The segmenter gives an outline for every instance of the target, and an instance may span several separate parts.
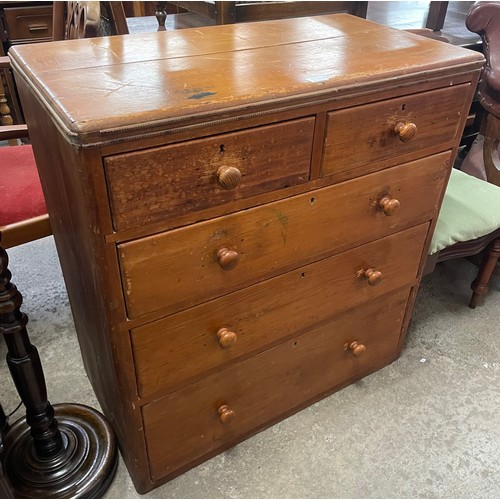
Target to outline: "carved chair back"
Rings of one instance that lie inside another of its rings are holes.
[[[88,38],[100,36],[129,34],[124,10],[122,2],[102,1],[104,2],[94,1],[71,1],[67,2],[54,2],[53,21],[53,40]]]
[[[484,138],[483,156],[485,165],[487,181],[500,186],[500,54],[500,2],[484,2],[476,2],[469,12],[466,19],[466,25],[469,30],[479,34],[483,41],[483,50],[486,60],[478,89],[479,101],[486,112],[482,124],[482,131]]]

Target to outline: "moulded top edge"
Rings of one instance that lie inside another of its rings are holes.
[[[71,137],[71,142],[84,143],[97,140],[97,136],[121,129],[139,129],[145,131],[161,124],[166,127],[188,122],[193,117],[225,115],[239,109],[256,109],[274,102],[278,105],[341,92],[345,89],[361,88],[398,80],[421,79],[428,75],[447,74],[480,68],[484,60],[481,54],[448,44],[344,14],[181,30],[175,31],[48,43],[14,47],[11,54],[17,78],[22,78]]]

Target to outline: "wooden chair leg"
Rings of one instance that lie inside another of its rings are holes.
[[[486,172],[487,181],[496,185],[500,186],[500,165],[499,150],[498,152],[500,141],[500,119],[490,113],[487,113],[486,120],[486,125],[483,130],[484,137],[483,156]]]
[[[216,1],[215,4],[215,11],[216,15],[215,20],[217,25],[230,24],[234,24],[236,21],[236,2],[224,1]]]
[[[470,308],[474,309],[477,305],[480,297],[488,292],[488,287],[491,276],[500,257],[500,237],[499,239],[494,240],[488,245],[487,252],[483,259],[477,276],[470,286],[473,292],[469,305]]]
[[[449,2],[445,1],[431,1],[429,7],[429,11],[426,23],[426,28],[430,29],[433,31],[439,31],[443,28]]]

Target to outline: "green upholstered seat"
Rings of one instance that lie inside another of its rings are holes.
[[[500,187],[494,185],[481,180],[453,168],[452,171],[429,250],[430,255],[456,243],[470,241],[491,233],[500,228]]]

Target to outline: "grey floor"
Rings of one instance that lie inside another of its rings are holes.
[[[475,267],[464,259],[443,264],[423,280],[405,347],[400,358],[389,366],[306,409],[142,497],[136,493],[122,461],[106,498],[476,498],[500,498],[500,349],[498,340],[500,319],[500,277],[495,275],[486,302],[475,310],[468,309],[469,285],[474,276]],[[38,347],[45,371],[51,402],[77,402],[99,407],[83,369],[61,272],[52,237],[9,250],[13,281],[26,297],[23,308],[30,318],[29,329],[33,343]],[[4,362],[0,362],[1,402],[8,412],[19,402]],[[5,346],[0,344],[0,360],[5,358]]]

